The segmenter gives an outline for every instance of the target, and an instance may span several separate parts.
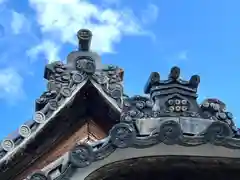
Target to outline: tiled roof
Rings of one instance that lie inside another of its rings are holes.
[[[230,162],[232,164],[240,158],[240,138],[239,133],[234,123],[232,114],[228,112],[224,103],[217,99],[205,99],[202,104],[197,104],[197,90],[200,78],[196,76],[189,81],[184,81],[179,79],[180,72],[179,68],[174,67],[171,71],[172,74],[176,69],[175,76],[170,75],[168,80],[160,81],[160,77],[156,72],[152,73],[145,87],[146,92],[151,96],[143,96],[125,97],[122,108],[120,122],[113,126],[107,137],[89,144],[83,143],[77,143],[75,147],[64,157],[64,164],[57,161],[54,167],[66,167],[63,169],[58,169],[59,173],[55,177],[43,169],[42,173],[36,172],[28,177],[42,177],[51,179],[60,178],[68,178],[72,177],[82,179],[93,175],[93,171],[96,172],[102,167],[112,162],[116,163],[128,158],[132,158],[158,155],[165,156],[171,155],[180,156],[197,156],[211,159],[215,158],[213,161],[224,163]],[[229,158],[227,162],[220,158]],[[179,151],[181,148],[185,152]]]
[[[184,80],[180,78],[180,68],[174,66],[170,71],[168,79],[162,80],[159,73],[153,72],[150,76],[144,89],[145,96],[139,96],[129,97],[124,95],[122,82],[123,72],[121,68],[114,66],[109,66],[105,68],[99,66],[101,59],[96,53],[89,51],[89,42],[91,39],[91,32],[87,30],[80,30],[78,34],[80,47],[78,51],[71,52],[67,58],[67,63],[55,62],[46,66],[44,76],[48,81],[47,89],[36,102],[36,111],[32,119],[19,128],[19,131],[13,133],[2,141],[0,152],[0,165],[4,163],[6,164],[21,150],[25,148],[27,144],[34,141],[34,139],[55,117],[61,110],[71,104],[73,100],[80,90],[88,84],[95,88],[106,101],[110,104],[112,108],[121,113],[120,122],[113,127],[106,138],[87,145],[80,143],[68,154],[61,167],[59,177],[67,176],[67,168],[83,168],[91,165],[92,162],[104,160],[118,148],[146,148],[160,143],[170,145],[176,145],[184,147],[194,146],[195,147],[205,144],[209,144],[221,146],[230,149],[240,149],[239,131],[237,130],[233,120],[233,115],[227,111],[225,104],[219,100],[215,99],[207,99],[201,104],[197,104],[197,92],[200,79],[199,75],[194,75],[188,80]],[[49,171],[44,171],[44,173],[36,173],[31,176],[33,180],[38,177],[44,180],[49,176]]]

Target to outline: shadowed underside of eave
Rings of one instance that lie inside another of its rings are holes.
[[[167,156],[161,157],[157,156],[148,157],[134,158],[116,162],[104,166],[95,171],[85,178],[83,180],[94,180],[98,179],[105,180],[131,180],[157,180],[161,179],[166,180],[203,180],[201,179],[210,180],[214,179],[217,180],[225,180],[230,178],[232,180],[238,180],[240,175],[239,159],[223,158],[196,157],[184,156]],[[76,180],[75,176],[72,180]],[[83,179],[83,177],[80,178]]]

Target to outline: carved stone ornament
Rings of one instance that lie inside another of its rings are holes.
[[[15,146],[15,142],[14,144],[13,140],[9,139],[6,139],[2,141],[1,145],[4,150],[8,152],[13,150]]]
[[[81,71],[81,70],[87,73],[88,74],[94,74],[95,70],[96,70],[96,66],[94,60],[91,59],[91,57],[82,57],[76,60],[76,69]]]
[[[167,121],[162,124],[161,124],[159,133],[159,137],[160,141],[165,143],[166,144],[176,144],[180,137],[181,137],[182,133],[181,129],[180,124],[175,121]]]
[[[85,75],[82,73],[78,72],[74,72],[72,76],[73,82],[77,84],[78,84],[84,81],[85,79]]]
[[[39,171],[37,172],[35,172],[28,177],[27,180],[50,180],[52,179],[48,176],[44,174],[46,173]]]
[[[135,129],[128,124],[124,123],[120,123],[120,124],[115,125],[110,132],[110,135],[112,144],[119,148],[124,148],[128,147],[132,145],[136,137],[136,134]]]
[[[110,97],[115,100],[115,101],[120,108],[122,108],[123,99],[122,101],[123,94],[122,75],[122,69],[118,67],[112,66],[108,66],[105,68],[101,70],[103,71],[98,71],[92,76],[94,81],[101,85],[101,87],[104,92],[109,97]]]
[[[74,147],[70,153],[70,162],[71,162],[73,166],[75,166],[79,168],[82,168],[87,166],[91,164],[94,158],[93,150],[91,146],[87,144],[79,144]]]
[[[21,136],[25,138],[30,136],[31,134],[31,128],[30,127],[26,125],[22,125],[19,129],[19,133]]]
[[[226,139],[232,136],[232,132],[230,128],[226,123],[220,122],[216,121],[218,122],[214,122],[208,127],[205,135],[206,139],[207,140],[215,144],[220,144],[224,143],[225,140],[226,142]]]
[[[45,114],[40,111],[36,112],[35,113],[34,118],[33,118],[35,122],[39,123],[40,124],[45,122],[46,120]]]

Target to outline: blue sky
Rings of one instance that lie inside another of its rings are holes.
[[[151,71],[158,71],[166,78],[171,67],[177,64],[182,70],[182,77],[187,78],[194,74],[198,74],[202,77],[199,92],[199,102],[207,97],[218,98],[226,103],[228,108],[235,116],[237,125],[240,126],[240,114],[238,107],[240,101],[239,92],[239,83],[240,47],[240,13],[239,9],[240,1],[234,0],[193,0],[134,0],[130,1],[124,0],[94,0],[90,1],[76,0],[0,0],[0,111],[1,115],[0,120],[1,124],[0,139],[19,127],[24,122],[32,118],[35,99],[46,89],[46,83],[43,77],[44,65],[55,60],[63,60],[70,51],[76,49],[76,43],[75,32],[81,28],[90,28],[94,34],[92,49],[102,54],[103,62],[121,66],[125,71],[125,92],[131,95],[143,93],[143,88]]]

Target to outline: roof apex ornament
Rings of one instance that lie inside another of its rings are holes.
[[[201,112],[198,104],[196,100],[198,96],[197,95],[197,89],[200,82],[200,78],[198,75],[194,75],[188,80],[184,80],[180,78],[180,68],[175,66],[171,68],[170,73],[167,80],[161,80],[159,72],[152,72],[145,86],[144,91],[145,94],[150,94],[150,99],[153,104],[152,108],[148,107],[150,111],[154,112],[154,117],[159,115],[163,116],[174,116],[197,117],[201,117]]]
[[[192,93],[196,93],[197,91],[198,86],[200,82],[200,76],[198,75],[194,75],[188,80],[184,80],[180,78],[180,68],[175,66],[171,68],[171,69],[167,80],[161,80],[160,78],[160,74],[157,72],[152,72],[145,86],[144,91],[145,94],[151,94],[156,91],[162,90],[164,91],[168,89],[175,89],[192,92]]]
[[[86,29],[81,29],[77,32],[77,36],[79,41],[79,51],[89,51],[91,43],[92,36],[92,32],[90,30]]]

